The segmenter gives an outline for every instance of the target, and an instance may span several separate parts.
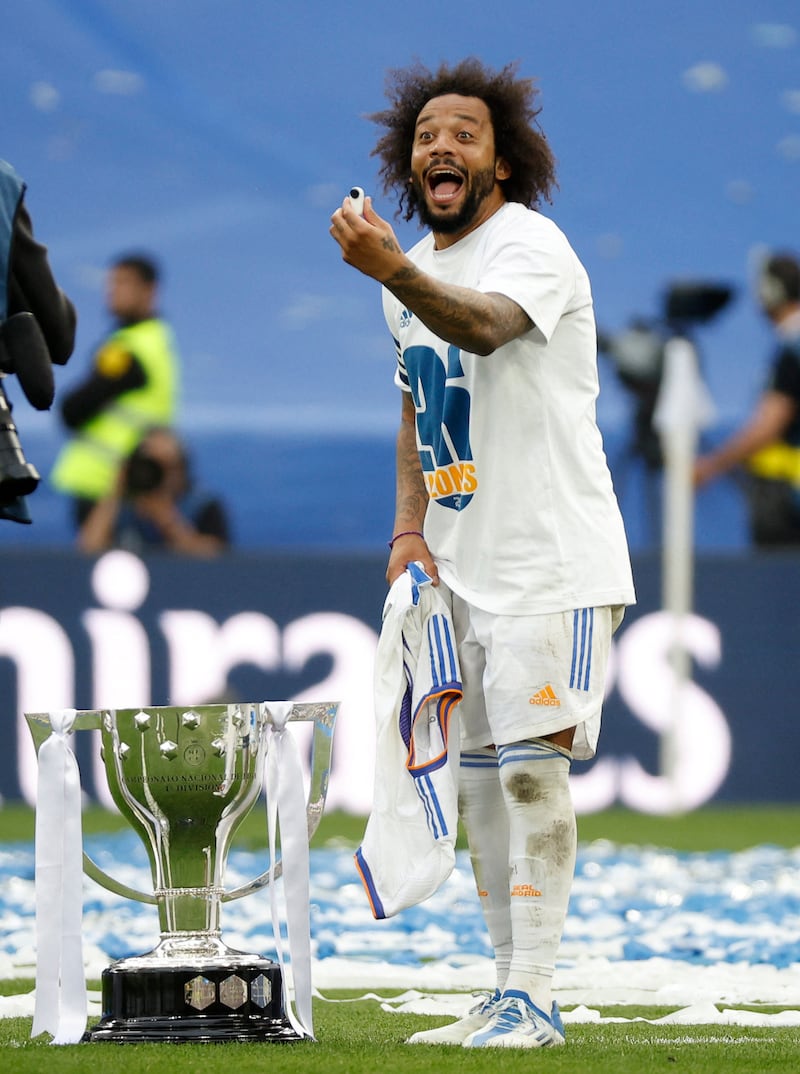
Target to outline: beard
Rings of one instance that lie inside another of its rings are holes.
[[[417,210],[421,223],[432,230],[442,234],[453,234],[465,230],[474,220],[482,203],[493,191],[496,180],[495,168],[493,166],[475,173],[471,178],[466,197],[457,213],[450,215],[447,210],[432,209],[426,199],[424,185],[420,184],[416,177],[412,177],[412,185],[417,197]]]

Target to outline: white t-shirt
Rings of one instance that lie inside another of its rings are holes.
[[[529,314],[535,328],[483,358],[443,342],[384,288],[384,313],[398,348],[397,384],[412,394],[416,407],[417,442],[431,498],[424,523],[424,534],[444,581],[469,603],[496,614],[538,614],[584,607],[634,603],[635,599],[626,537],[594,414],[598,387],[595,324],[588,276],[565,237],[552,221],[517,203],[508,203],[477,229],[447,249],[436,251],[430,233],[407,255],[423,271],[444,282],[509,296]]]

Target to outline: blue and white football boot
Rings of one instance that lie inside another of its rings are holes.
[[[405,1043],[410,1044],[430,1044],[453,1045],[461,1046],[469,1035],[474,1033],[487,1026],[490,1021],[501,995],[497,990],[492,994],[484,994],[479,1001],[461,1019],[438,1028],[413,1034]]]
[[[493,1012],[486,1025],[467,1036],[461,1046],[472,1048],[538,1048],[558,1046],[565,1044],[565,1032],[557,1004],[554,1002],[549,1016],[532,1003],[527,993],[516,990],[507,990],[494,1004]]]

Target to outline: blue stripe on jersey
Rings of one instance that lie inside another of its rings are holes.
[[[460,683],[456,662],[454,643],[447,619],[443,615],[435,614],[430,617],[427,625],[428,641],[428,647],[430,655],[431,679],[434,688]]]
[[[427,794],[427,788],[424,781],[424,777],[415,780],[414,785],[423,807],[426,819],[426,825],[434,838],[438,838],[437,825],[436,827],[435,817],[432,812],[430,801]]]
[[[440,839],[448,834],[447,826],[438,797],[430,777],[426,775],[420,779],[415,780],[415,786],[424,807],[428,826],[435,839]]]
[[[378,920],[385,919],[386,915],[382,902],[379,896],[370,870],[360,848],[355,852],[356,863],[364,884],[373,911],[374,917]]]
[[[437,628],[437,615],[432,615],[427,624],[428,646],[430,663],[431,681],[434,691],[442,685],[442,652],[440,632]]]

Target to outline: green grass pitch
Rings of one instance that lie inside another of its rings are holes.
[[[409,1074],[529,1071],[533,1069],[561,1074],[644,1074],[671,1070],[683,1074],[796,1074],[800,1069],[800,1032],[796,1029],[744,1028],[717,1026],[655,1026],[646,1022],[569,1026],[567,1046],[533,1054],[523,1051],[482,1053],[456,1048],[407,1047],[402,1042],[411,1032],[439,1024],[430,1017],[384,1013],[375,1001],[336,1003],[327,1000],[355,997],[356,993],[335,992],[314,1003],[316,1041],[291,1044],[90,1044],[52,1048],[45,1037],[30,1040],[30,1018],[0,1019],[0,1065],[9,1074],[135,1074],[246,1074],[271,1070],[285,1074],[367,1074],[401,1072]],[[706,808],[681,817],[650,817],[619,810],[579,818],[579,837],[583,843],[602,838],[623,845],[661,846],[681,851],[736,850],[767,843],[791,848],[800,842],[800,806]],[[324,818],[312,845],[356,845],[363,831],[364,819],[335,814]],[[33,838],[33,814],[23,806],[0,808],[0,844]],[[112,830],[123,825],[121,819],[91,808],[84,817],[84,831]],[[236,842],[263,847],[263,819],[252,817],[245,822]],[[602,1014],[653,1019],[669,1013],[669,1008],[604,1008]],[[0,980],[0,994],[11,995],[32,989],[31,980]]]

